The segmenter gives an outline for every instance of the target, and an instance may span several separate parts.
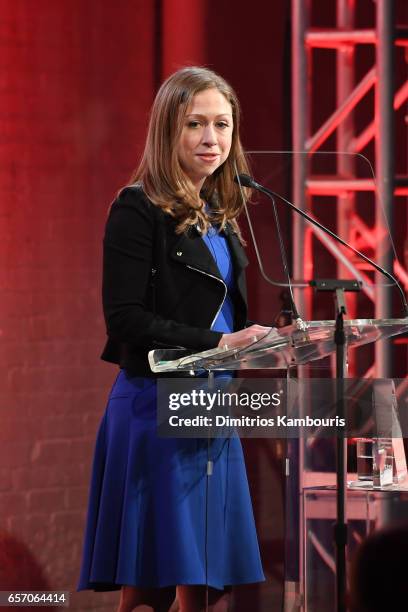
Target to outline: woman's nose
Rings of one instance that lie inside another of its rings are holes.
[[[209,146],[214,146],[217,142],[217,137],[216,133],[215,128],[212,124],[209,124],[205,126],[203,133],[203,140],[202,138],[203,143]]]

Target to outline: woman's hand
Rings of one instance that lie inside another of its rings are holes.
[[[254,324],[249,327],[233,333],[225,334],[221,337],[218,347],[222,348],[226,346],[229,348],[240,347],[245,347],[259,340],[268,334],[272,328]]]

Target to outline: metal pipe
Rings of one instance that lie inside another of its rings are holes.
[[[313,195],[336,195],[343,192],[352,191],[374,191],[376,187],[375,179],[359,179],[355,178],[345,179],[336,176],[331,178],[328,177],[324,178],[310,178],[307,182],[307,188],[309,193]]]
[[[377,55],[378,77],[376,92],[375,112],[376,136],[376,171],[378,188],[376,202],[376,224],[379,234],[383,237],[377,242],[376,260],[384,269],[393,270],[393,255],[388,229],[392,229],[392,214],[394,191],[395,159],[394,124],[394,111],[393,107],[394,97],[394,20],[395,4],[394,0],[377,0],[376,6],[377,16]],[[392,309],[391,293],[389,288],[382,286],[380,276],[376,274],[376,318],[386,319],[391,317]],[[392,371],[391,355],[391,346],[389,341],[381,341],[376,343],[376,377],[388,377]],[[384,219],[384,214],[388,222],[388,227]]]
[[[375,125],[373,120],[357,137],[353,139],[350,145],[349,150],[351,152],[358,153],[362,151],[375,135]],[[396,93],[394,99],[394,110],[398,110],[407,99],[408,97],[408,80],[404,82],[404,83]]]
[[[291,5],[292,37],[292,118],[293,147],[294,151],[301,152],[305,151],[305,145],[309,130],[310,120],[309,116],[310,82],[308,71],[310,67],[308,61],[311,51],[306,49],[305,42],[305,35],[308,24],[308,17],[310,13],[310,0],[292,0]],[[306,535],[302,520],[302,496],[298,493],[303,488],[302,484],[304,469],[304,455],[303,440],[290,442],[287,452],[292,452],[297,459],[297,480],[288,491],[289,496],[294,493],[290,491],[294,487],[299,505],[298,531],[299,535],[298,545],[299,565],[299,590],[303,597],[307,599],[307,582],[305,578],[305,550],[304,539]],[[305,267],[304,262],[305,230],[305,222],[300,215],[293,215],[293,274],[295,278],[304,278]],[[299,208],[305,209],[307,196],[305,187],[308,161],[307,156],[303,153],[294,153],[293,158],[293,198]],[[301,316],[307,319],[311,319],[310,298],[306,309],[307,300],[303,289],[295,289],[294,294],[297,307]],[[297,370],[297,375],[301,377],[304,373],[302,368]]]
[[[332,238],[316,226],[310,226],[313,233],[319,240],[335,258],[342,262],[343,266],[348,270],[351,277],[361,280],[363,284],[362,290],[373,302],[375,295],[370,278],[367,276],[350,261],[350,258],[345,255],[340,249],[340,245]]]
[[[355,80],[355,45],[340,45],[336,52],[337,76],[337,106],[340,107],[352,93]],[[348,151],[349,147],[354,135],[354,126],[352,110],[337,127],[337,150],[340,152],[337,157],[337,172],[344,179],[352,178],[355,174],[355,155],[343,155],[341,151]],[[347,241],[351,243],[352,220],[355,216],[355,191],[343,191],[337,195],[337,233]],[[340,34],[350,34],[354,24],[355,4],[354,0],[337,0],[337,24]],[[357,298],[357,293],[349,293],[347,297],[348,316],[352,319],[356,318]],[[356,354],[354,350],[348,356],[348,375],[352,377],[356,375]],[[350,278],[350,271],[338,259],[337,264],[337,278]],[[341,252],[345,254],[344,248],[340,247]]]
[[[336,48],[342,46],[358,44],[375,44],[376,40],[376,33],[374,29],[360,29],[356,30],[348,29],[316,29],[318,28],[308,30],[306,37],[306,43],[308,46],[322,48]]]
[[[306,145],[307,150],[312,152],[317,150],[330,135],[355,107],[358,103],[371,88],[376,81],[376,69],[374,66],[359,83],[347,98],[325,122],[317,131],[316,133],[307,140]]]
[[[292,75],[293,127],[293,151],[303,152],[306,148],[305,144],[308,135],[309,117],[310,83],[308,77],[308,66],[307,55],[304,42],[307,25],[307,15],[309,11],[309,3],[302,0],[292,0]],[[302,209],[306,209],[306,192],[305,188],[307,171],[307,156],[303,153],[293,153],[293,198],[297,206]],[[304,257],[304,246],[305,222],[299,215],[295,215],[293,221],[293,274],[295,278],[305,278]],[[303,291],[295,291],[295,299],[301,316],[309,319],[311,312],[305,312],[305,296]]]
[[[347,190],[360,191],[374,191],[376,188],[376,183],[374,179],[342,179],[336,176],[332,178],[311,178],[307,180],[306,185],[309,195],[336,195]],[[394,185],[394,196],[408,196],[408,185]]]

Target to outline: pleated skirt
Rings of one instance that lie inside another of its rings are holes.
[[[159,438],[156,434],[156,381],[152,379],[131,378],[122,370],[113,387],[98,432],[94,457],[81,571],[78,589],[115,590],[124,585],[155,588],[181,584],[192,585],[208,585],[217,589],[232,585],[258,582],[264,580],[241,443],[238,437],[208,441],[204,439]],[[213,474],[207,477],[207,459],[213,461]]]

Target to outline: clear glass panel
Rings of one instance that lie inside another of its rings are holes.
[[[394,321],[378,321],[371,318],[372,311],[367,310],[367,296],[373,298],[375,283],[392,287],[388,279],[376,276],[371,266],[322,231],[313,229],[305,222],[300,232],[297,213],[293,213],[283,198],[293,203],[375,261],[378,239],[395,257],[395,248],[378,201],[374,175],[369,161],[360,155],[317,153],[311,157],[306,153],[260,151],[249,153],[250,173],[258,182],[275,192],[275,199],[288,265],[292,271],[293,244],[304,254],[302,267],[290,275],[291,281],[301,292],[307,292],[310,279],[356,278],[362,282],[363,290],[357,297],[356,311],[361,318],[345,322],[349,345],[373,343],[380,338],[407,331],[407,319],[400,319],[400,309],[395,309]],[[233,594],[233,610],[244,610],[244,600],[256,610],[272,610],[270,594],[276,581],[272,559],[276,546],[274,521],[279,522],[282,513],[280,504],[284,505],[284,525],[279,524],[284,550],[285,610],[296,609],[303,596],[308,611],[327,611],[327,601],[334,605],[335,552],[333,546],[333,524],[336,512],[335,467],[335,440],[330,437],[281,440],[244,440],[245,459],[266,583],[245,587],[242,595]],[[334,352],[333,300],[330,293],[326,306],[315,310],[307,331],[288,326],[279,329],[279,335],[255,342],[245,351],[211,351],[192,357],[184,351],[156,351],[150,355],[152,369],[157,372],[213,369],[218,370],[287,368],[288,376],[301,377],[303,364],[313,361],[313,367],[308,367],[307,377],[331,377],[333,371],[319,358]],[[242,468],[238,439],[227,438],[196,442],[202,444],[200,458],[207,472],[200,482],[203,503],[197,509],[197,522],[204,531],[207,550],[206,569],[209,585],[216,573],[221,541],[214,543],[218,518],[213,512],[220,504],[212,504],[231,483],[229,469]],[[374,527],[392,523],[399,512],[405,513],[408,494],[400,484],[381,491],[354,486],[348,488],[349,552],[353,551],[358,541]],[[285,288],[288,281],[284,272],[272,204],[269,198],[254,190],[247,208],[257,243],[264,275],[279,287]],[[300,171],[313,177],[298,194],[292,194],[292,174]],[[352,472],[357,470],[356,444],[352,443],[349,449],[349,465]],[[241,528],[234,531],[239,556],[246,553]],[[285,492],[276,492],[281,482],[279,470],[285,469]],[[242,222],[249,250],[253,249],[249,227]],[[356,176],[357,180],[333,180],[340,170],[343,176]],[[396,381],[397,389],[403,387],[400,395],[406,397],[406,382]],[[381,237],[374,233],[374,225],[382,227]],[[358,481],[357,475],[349,474],[350,481]],[[277,466],[277,453],[281,462]]]
[[[396,259],[396,252],[385,213],[379,199],[373,168],[368,159],[359,154],[328,152],[310,154],[305,152],[253,151],[247,154],[251,175],[257,182],[274,192],[274,198],[289,268],[291,268],[293,253],[297,248],[300,253],[301,264],[295,262],[295,271],[290,275],[293,284],[301,286],[313,279],[351,278],[360,280],[363,284],[363,292],[372,298],[373,284],[392,285],[392,281],[384,276],[375,276],[373,266],[318,228],[305,221],[291,209],[288,202],[295,205],[369,258],[375,261],[380,242],[382,246],[382,253],[389,253],[391,259]],[[272,200],[263,193],[253,190],[247,210],[256,240],[260,260],[265,274],[272,283],[286,285],[288,281],[282,261]],[[245,235],[252,244],[251,231],[247,229]],[[303,181],[293,181],[298,176],[303,177]],[[298,182],[301,188],[291,187]],[[392,273],[392,263],[388,271]]]
[[[152,371],[162,373],[174,371],[185,372],[196,372],[202,370],[235,370],[284,369],[296,365],[304,365],[334,354],[336,350],[334,338],[335,322],[331,321],[309,321],[305,323],[305,329],[298,329],[295,324],[278,329],[272,329],[265,337],[258,339],[254,337],[254,341],[244,349],[218,348],[191,355],[186,350],[172,349],[163,349],[150,351],[149,360]],[[408,319],[372,320],[368,319],[344,320],[344,327],[348,347],[351,348],[368,344],[408,331]]]
[[[286,564],[285,581],[286,587],[285,602],[289,610],[294,588],[304,598],[305,609],[312,612],[327,612],[327,601],[335,601],[336,554],[333,535],[333,528],[336,521],[336,440],[322,437],[288,440],[288,454],[289,462],[286,492]],[[348,526],[347,556],[350,561],[358,545],[369,533],[379,528],[398,524],[406,515],[408,508],[408,485],[406,477],[399,482],[396,476],[392,485],[373,480],[373,466],[371,462],[371,481],[359,481],[356,439],[348,439],[348,483],[346,495],[346,511]],[[358,386],[379,385],[395,390],[389,408],[395,403],[397,421],[394,434],[386,441],[393,447],[393,457],[406,456],[403,439],[408,425],[406,417],[407,387],[406,379],[387,379],[372,381],[359,379],[348,383],[357,385],[352,394],[358,398]],[[367,420],[380,419],[374,401],[371,413],[367,413]],[[309,371],[310,376],[323,377],[323,369]],[[399,470],[397,457],[394,467],[397,476]],[[307,412],[311,406],[305,406]]]

